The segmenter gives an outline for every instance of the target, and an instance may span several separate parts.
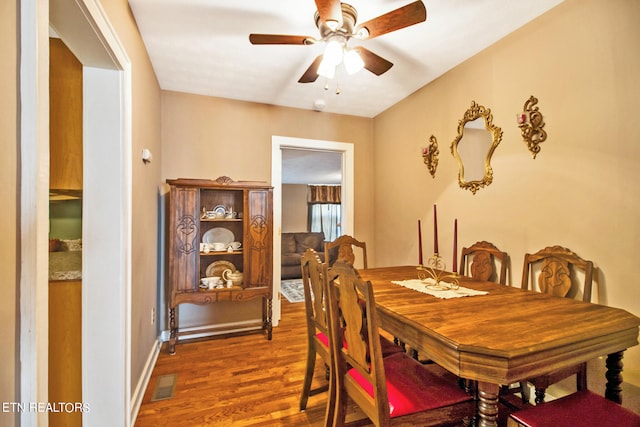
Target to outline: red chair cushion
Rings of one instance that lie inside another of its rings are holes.
[[[429,369],[404,353],[398,353],[384,359],[385,371],[390,409],[390,414],[392,418],[442,407],[466,401],[473,399],[455,384],[447,382],[440,376],[429,371]],[[347,373],[373,398],[373,385],[366,380],[358,371],[352,368]]]
[[[327,335],[322,332],[318,332],[316,335],[316,337],[324,346],[328,348],[329,346],[329,341]]]
[[[561,398],[513,413],[511,417],[521,424],[531,427],[554,427],[599,426],[640,427],[640,416],[616,403],[589,391],[580,391]]]

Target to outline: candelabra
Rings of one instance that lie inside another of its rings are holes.
[[[418,266],[418,279],[421,280],[428,289],[437,290],[455,290],[459,288],[458,274],[445,271],[446,265],[442,258],[438,253],[434,253],[434,255],[428,258],[426,266],[422,265]]]

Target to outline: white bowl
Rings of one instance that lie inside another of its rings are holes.
[[[219,242],[215,242],[210,245],[213,251],[223,251],[227,249],[228,245],[227,243]]]

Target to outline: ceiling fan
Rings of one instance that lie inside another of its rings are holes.
[[[361,46],[347,48],[348,41],[352,38],[367,40],[422,22],[426,21],[426,9],[422,1],[418,0],[356,26],[357,18],[357,12],[354,7],[346,3],[342,3],[338,0],[315,0],[317,10],[315,14],[315,22],[320,34],[320,38],[308,36],[268,34],[249,34],[249,40],[253,45],[274,44],[297,45],[310,45],[320,42],[326,42],[326,47],[324,53],[316,58],[297,82],[302,83],[314,82],[320,75],[332,79],[337,65],[343,63],[348,73],[352,74],[363,68],[377,75],[381,75],[390,69],[394,64]]]

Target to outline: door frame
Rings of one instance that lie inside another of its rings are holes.
[[[353,143],[279,136],[272,136],[272,172],[271,183],[273,187],[273,216],[274,228],[273,251],[273,282],[274,286],[273,303],[273,325],[277,326],[281,317],[280,285],[281,265],[281,247],[282,213],[282,149],[302,149],[320,151],[332,151],[342,154],[341,201],[341,221],[343,234],[354,234],[354,147]]]
[[[49,31],[53,28],[83,65],[83,191],[82,358],[82,395],[90,410],[83,412],[83,424],[131,426],[130,331],[131,254],[131,118],[132,102],[131,64],[99,0],[24,0],[19,2],[20,30],[20,181],[20,251],[20,364],[19,393],[21,402],[48,402],[48,281],[49,125]],[[48,425],[48,412],[28,411],[20,414],[20,425]]]

